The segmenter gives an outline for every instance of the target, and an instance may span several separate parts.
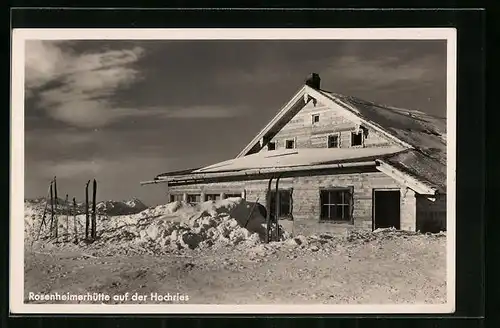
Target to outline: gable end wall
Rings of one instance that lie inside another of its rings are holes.
[[[355,130],[357,126],[355,122],[346,118],[341,113],[346,110],[339,107],[329,107],[319,103],[314,104],[311,100],[269,141],[276,142],[276,149],[284,149],[286,140],[291,139],[295,140],[296,144],[296,148],[327,148],[327,136],[331,134],[340,134],[340,148],[351,147],[351,132]],[[377,131],[367,127],[365,130],[364,147],[379,147],[392,145],[395,143],[389,140]],[[319,115],[319,122],[313,124],[312,118],[315,114]],[[266,146],[261,151],[268,151]]]

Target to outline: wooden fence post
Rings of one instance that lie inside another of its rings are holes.
[[[55,235],[56,240],[57,242],[58,234],[58,220],[57,211],[58,207],[57,205],[58,201],[57,188],[57,184],[56,177],[54,177],[54,201],[55,201],[54,205],[55,209],[54,214],[54,219],[55,227],[54,225]]]
[[[95,178],[93,181],[93,193],[92,198],[93,196],[92,203],[92,240],[95,240],[96,238],[96,214],[97,216],[96,209],[96,202],[97,186],[97,182]]]
[[[85,217],[86,215],[85,224],[85,239],[88,240],[89,230],[89,206],[88,202],[89,202],[88,188],[90,181],[91,180],[89,180],[86,185],[85,190]]]
[[[65,239],[67,242],[70,238],[69,223],[69,215],[70,207],[68,201],[68,194],[66,194],[65,201],[66,219],[66,235]]]
[[[73,207],[74,225],[74,243],[77,244],[78,242],[78,237],[77,222],[77,218],[76,201],[74,196],[73,199]]]
[[[274,219],[275,227],[275,241],[279,241],[279,226],[280,206],[280,198],[279,185],[279,181],[281,176],[278,176],[276,180],[276,184],[275,191],[276,189],[275,200],[275,215]]]
[[[50,205],[51,211],[50,230],[50,237],[52,237],[54,232],[54,197],[53,188],[53,184],[51,184],[50,187]]]
[[[52,181],[51,181],[49,186],[45,200],[45,204],[44,209],[42,216],[42,220],[37,234],[36,240],[38,240],[42,229],[45,225],[46,224],[45,219],[47,213],[48,203],[48,199],[46,199],[50,197],[50,189],[52,185]]]

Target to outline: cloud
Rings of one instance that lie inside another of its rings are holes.
[[[140,81],[143,77],[140,71],[132,65],[140,60],[146,51],[142,48],[136,47],[131,49],[115,50],[100,52],[76,54],[59,42],[37,41],[28,41],[27,45],[26,66],[26,88],[28,97],[38,97],[37,104],[53,119],[78,127],[91,128],[102,127],[120,119],[148,117],[158,119],[230,118],[241,115],[244,111],[241,106],[232,107],[197,105],[193,105],[185,107],[177,106],[146,106],[140,105],[136,108],[129,106],[123,106],[115,97],[117,92]]]
[[[68,60],[68,55],[64,53],[58,46],[59,42],[49,42],[34,40],[26,41],[25,58],[25,81],[26,87],[29,91],[42,86],[49,81],[60,74],[61,69],[66,61]]]
[[[62,42],[54,42],[34,40],[26,42],[25,84],[28,97],[39,97],[39,105],[52,118],[75,126],[90,127],[104,125],[118,117],[121,109],[114,104],[113,97],[118,90],[130,86],[141,78],[140,72],[135,68],[129,66],[137,61],[144,55],[144,49],[139,47],[128,49],[78,54],[64,48]]]

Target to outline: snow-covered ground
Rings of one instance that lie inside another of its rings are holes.
[[[82,213],[75,217],[80,240],[74,244],[74,218],[59,215],[59,240],[49,239],[46,228],[42,229],[41,238],[34,242],[44,207],[43,202],[25,202],[25,297],[30,293],[73,293],[96,292],[111,294],[136,293],[181,293],[189,296],[189,303],[236,303],[240,304],[285,303],[443,303],[446,299],[446,234],[424,234],[386,229],[369,232],[351,232],[346,235],[331,235],[291,236],[284,231],[279,242],[264,243],[265,220],[256,209],[252,212],[252,204],[239,197],[193,205],[182,202],[175,202],[146,209],[135,214],[108,216],[101,213],[98,219],[98,238],[93,244],[82,241],[85,217]],[[141,303],[158,303],[150,299]]]

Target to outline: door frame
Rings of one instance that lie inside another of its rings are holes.
[[[400,207],[399,214],[399,218],[401,221],[401,189],[399,188],[372,188],[372,229],[370,230],[374,231],[375,229],[375,192],[378,191],[398,191],[399,193]]]

